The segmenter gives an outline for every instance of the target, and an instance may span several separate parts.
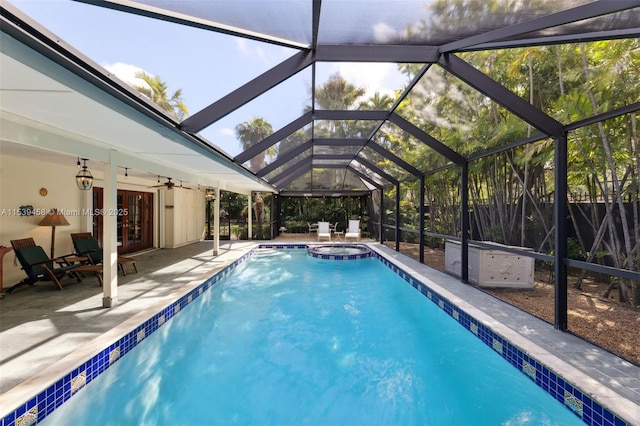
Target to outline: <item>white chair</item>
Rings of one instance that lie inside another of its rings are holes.
[[[317,224],[317,223],[312,224],[309,222],[307,222],[309,231],[308,230],[309,234],[313,232],[317,232],[318,225]]]
[[[317,236],[317,240],[319,241],[323,239],[327,239],[331,242],[331,233],[330,226],[329,222],[318,222]]]
[[[349,238],[354,239],[359,242],[360,236],[360,224],[359,226],[360,221],[358,220],[349,220],[349,225],[347,230],[344,235],[344,238],[346,242]]]

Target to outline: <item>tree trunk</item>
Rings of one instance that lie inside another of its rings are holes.
[[[619,182],[615,164],[609,142],[604,130],[602,123],[598,121],[597,125],[605,152],[611,175],[615,199],[619,208],[625,248],[626,254],[626,262],[628,270],[633,270],[633,260],[629,229],[622,197],[622,189]],[[580,43],[580,48],[585,78],[587,83],[585,89],[591,102],[594,114],[598,113],[597,103],[589,84],[589,73],[584,43]],[[625,281],[620,279],[620,297],[626,297],[626,286]],[[631,302],[627,299],[620,302],[630,303]],[[612,230],[616,228],[611,227]],[[607,187],[605,182],[605,188]]]

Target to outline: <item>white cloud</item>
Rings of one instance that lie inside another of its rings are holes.
[[[363,87],[367,89],[365,97],[370,97],[376,92],[393,96],[393,90],[399,87],[391,87],[387,86],[386,81],[392,74],[396,68],[396,64],[384,63],[341,63],[339,66],[339,73],[344,79],[358,87]]]
[[[235,136],[235,132],[234,129],[226,127],[220,130],[220,134],[227,136]]]
[[[271,53],[267,52],[264,48],[259,45],[255,43],[251,43],[245,39],[239,38],[236,41],[236,45],[239,53],[241,53],[243,57],[255,58],[263,64],[271,66],[274,65],[274,59],[270,58]]]
[[[373,26],[374,39],[380,43],[385,43],[396,39],[398,35],[395,29],[386,23],[382,22]]]
[[[128,84],[132,86],[138,86],[146,84],[143,80],[135,77],[135,74],[141,71],[147,72],[141,68],[134,65],[121,63],[120,62],[112,64],[106,64],[102,66],[118,78]]]
[[[249,46],[246,39],[238,37],[235,41],[239,51],[246,54],[249,54]]]

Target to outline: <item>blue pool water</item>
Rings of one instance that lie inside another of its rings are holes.
[[[292,425],[562,425],[583,424],[580,419],[440,309],[375,258],[336,262],[309,257],[304,250],[275,251],[263,250],[244,263],[193,302],[45,419],[44,424],[105,425],[260,425],[267,424]]]

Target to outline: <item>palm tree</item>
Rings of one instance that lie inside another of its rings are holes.
[[[358,102],[362,96],[366,93],[366,89],[362,87],[358,87],[344,79],[338,72],[330,76],[328,80],[323,84],[315,89],[315,108],[326,110],[346,110],[358,108]],[[346,120],[328,120],[316,124],[314,129],[315,137],[325,137],[340,138],[357,137],[361,130],[358,125],[358,121]],[[324,189],[342,187],[346,174],[346,170],[331,169],[317,170],[313,171],[313,185],[320,184]]]
[[[324,110],[345,110],[354,109],[358,107],[357,101],[367,92],[364,87],[357,87],[343,78],[340,74],[337,73],[330,76],[328,80],[322,85],[316,88],[315,93],[315,107]],[[355,127],[353,122],[338,120],[325,122],[316,127],[316,135],[324,137],[355,137],[358,131]],[[306,111],[312,110],[310,106],[307,106]]]
[[[338,74],[332,74],[326,83],[316,89],[315,98],[316,106],[322,109],[329,110],[344,110],[353,107],[358,99],[365,94],[366,90],[361,87],[357,87],[346,80]]]
[[[188,109],[181,98],[182,94],[182,89],[176,90],[171,97],[169,97],[167,84],[161,80],[159,76],[152,76],[144,71],[140,71],[135,74],[135,77],[140,79],[146,83],[146,85],[139,85],[133,86],[137,91],[147,97],[161,108],[181,121],[188,115]]]
[[[247,150],[273,133],[273,128],[265,119],[258,117],[253,117],[250,121],[239,124],[235,128],[236,137],[240,142],[243,150]],[[275,155],[273,146],[271,148],[258,154],[250,159],[250,169],[255,172],[256,172],[265,167],[265,157],[267,154],[271,156]]]
[[[395,101],[390,95],[386,94],[382,94],[376,91],[370,98],[360,102],[359,108],[365,110],[389,110]]]

